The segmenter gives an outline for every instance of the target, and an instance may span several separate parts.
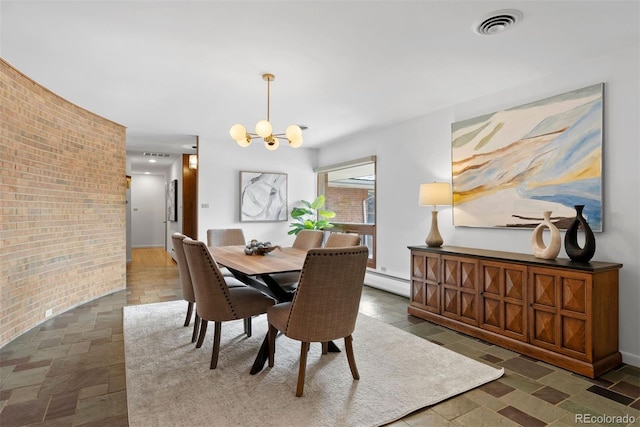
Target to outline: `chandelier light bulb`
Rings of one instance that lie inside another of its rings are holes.
[[[236,141],[245,140],[247,135],[246,129],[243,125],[239,124],[236,124],[231,127],[230,131],[230,135],[232,139]]]
[[[288,126],[285,133],[288,139],[292,141],[302,137],[302,130],[299,126],[295,125],[291,125],[289,126]]]
[[[262,120],[257,123],[255,128],[256,134],[258,134],[260,137],[265,138],[271,135],[273,130],[272,127],[271,123],[267,120]]]
[[[303,139],[300,135],[300,137],[293,139],[289,139],[289,146],[293,148],[299,148],[303,143]]]
[[[272,151],[277,149],[279,145],[279,141],[278,138],[274,137],[272,137],[268,139],[265,139],[265,145],[267,149]]]
[[[237,144],[241,147],[248,147],[251,143],[251,138],[247,135],[245,135],[245,137],[241,139],[236,140]]]

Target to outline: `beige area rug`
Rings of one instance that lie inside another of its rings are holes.
[[[342,339],[335,343],[344,352],[321,355],[321,344],[312,344],[308,357],[304,396],[295,398],[300,344],[283,336],[277,338],[275,367],[266,366],[258,375],[250,375],[249,370],[267,330],[266,314],[253,319],[253,336],[249,339],[243,333],[243,321],[223,322],[220,354],[217,370],[209,370],[214,327],[211,322],[204,345],[199,350],[190,342],[192,327],[182,327],[187,305],[182,301],[124,307],[124,331],[128,409],[130,426],[364,426],[382,425],[501,377],[503,372],[434,344],[360,313],[354,334],[354,352],[361,379],[355,382],[350,373]]]

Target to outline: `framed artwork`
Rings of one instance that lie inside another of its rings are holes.
[[[177,217],[178,195],[178,190],[177,188],[178,184],[178,180],[172,180],[169,185],[167,197],[167,217],[169,221],[175,222],[179,219]]]
[[[253,172],[248,172],[240,171],[240,221],[247,222],[272,221],[286,221],[288,217],[287,192],[287,174],[281,173]]]
[[[543,211],[552,211],[551,220],[559,229],[567,229],[576,214],[575,205],[584,205],[584,215],[593,231],[602,231],[602,156],[603,134],[603,83],[587,87],[512,108],[451,124],[452,156],[452,180],[454,225],[474,227],[504,227],[533,228],[543,220]]]

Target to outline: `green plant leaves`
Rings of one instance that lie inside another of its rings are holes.
[[[319,195],[312,203],[301,199],[301,203],[306,207],[294,207],[291,212],[291,217],[296,221],[289,224],[292,229],[288,232],[289,236],[293,234],[297,235],[301,230],[305,229],[320,230],[335,227],[327,220],[335,217],[336,213],[332,211],[321,209],[324,205],[326,200],[324,195]]]
[[[334,218],[336,215],[336,213],[332,211],[320,210],[318,210],[318,215],[327,218]]]
[[[319,195],[311,204],[310,208],[317,210],[324,206],[325,202],[325,196],[323,195]]]

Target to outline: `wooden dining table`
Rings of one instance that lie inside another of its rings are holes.
[[[290,247],[279,247],[265,255],[248,255],[244,253],[245,246],[222,246],[208,247],[217,263],[229,269],[235,277],[244,283],[259,289],[273,297],[279,302],[291,301],[294,292],[289,292],[283,289],[271,275],[279,273],[298,272],[302,269],[306,256],[307,250]]]
[[[208,247],[211,253],[218,264],[225,267],[239,280],[246,284],[256,288],[273,297],[278,302],[291,301],[295,292],[284,290],[272,276],[273,274],[301,271],[306,258],[307,250],[290,247],[280,247],[265,255],[248,255],[244,253],[245,245],[237,246],[222,246]],[[269,350],[268,335],[266,335],[251,369],[250,373],[255,374],[261,371],[268,357]],[[328,348],[329,352],[340,352],[339,348],[332,342],[328,342]]]

